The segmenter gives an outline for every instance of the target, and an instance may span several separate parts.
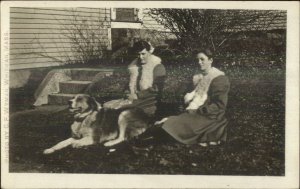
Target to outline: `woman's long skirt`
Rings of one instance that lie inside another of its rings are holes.
[[[191,144],[207,142],[211,142],[226,141],[227,133],[227,119],[222,116],[219,118],[211,118],[201,115],[197,113],[183,113],[177,116],[170,116],[167,121],[163,124],[162,128],[174,138],[178,141],[185,144]]]

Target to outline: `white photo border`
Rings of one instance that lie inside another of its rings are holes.
[[[7,1],[1,3],[1,155],[1,187],[6,188],[298,188],[299,186],[299,2],[265,1],[254,1],[250,2],[240,1],[156,1],[52,1]],[[112,174],[57,174],[35,173],[9,173],[8,168],[8,158],[9,102],[9,8],[14,6],[21,7],[74,7],[78,6],[83,7],[120,7],[124,8],[128,7],[147,8],[153,7],[160,8],[187,8],[210,9],[226,9],[287,10],[287,40],[286,81],[286,98],[285,149],[285,176],[217,176],[191,175],[187,176],[181,175],[146,175]]]

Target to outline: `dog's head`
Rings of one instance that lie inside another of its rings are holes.
[[[101,105],[92,97],[88,96],[90,95],[78,94],[73,99],[69,100],[69,110],[72,112],[77,112],[82,113],[88,111],[96,111],[100,109],[101,109]]]

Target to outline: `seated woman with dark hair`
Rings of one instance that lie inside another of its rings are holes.
[[[197,51],[196,58],[200,68],[200,73],[193,77],[194,90],[192,92],[185,94],[184,101],[187,107],[185,111],[179,115],[165,118],[161,121],[157,122],[162,127],[156,126],[149,129],[138,138],[136,142],[137,146],[140,144],[143,146],[148,144],[165,142],[170,140],[177,141],[184,144],[200,144],[201,146],[216,145],[222,142],[226,141],[227,133],[227,120],[225,117],[225,111],[226,109],[230,84],[228,79],[223,72],[212,66],[213,60],[213,55],[212,51],[208,49]]]
[[[157,102],[160,98],[162,90],[164,86],[164,82],[166,74],[165,68],[161,62],[160,58],[152,54],[153,48],[148,42],[144,41],[139,41],[134,43],[132,50],[138,56],[129,64],[128,68],[130,75],[129,87],[129,91],[128,98],[124,100],[117,100],[108,102],[104,104],[104,107],[118,108],[129,105],[130,106],[135,106],[141,108],[150,115],[154,115],[156,111],[157,107]]]

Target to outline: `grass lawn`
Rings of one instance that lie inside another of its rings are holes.
[[[106,173],[137,174],[179,174],[212,175],[273,175],[280,176],[285,175],[285,162],[284,158],[285,152],[285,83],[283,70],[255,70],[244,74],[232,71],[227,73],[231,79],[231,88],[227,112],[227,116],[229,120],[228,133],[228,142],[219,146],[203,147],[196,145],[187,146],[180,144],[167,144],[159,146],[147,153],[135,153],[126,149],[110,153],[103,147],[99,145],[94,145],[84,149],[77,149],[67,148],[47,156],[41,154],[44,149],[70,136],[70,125],[73,120],[72,115],[67,111],[49,115],[35,114],[28,117],[25,113],[10,121],[10,172],[36,172],[59,173]],[[176,104],[165,101],[163,114],[168,115],[176,112]]]

